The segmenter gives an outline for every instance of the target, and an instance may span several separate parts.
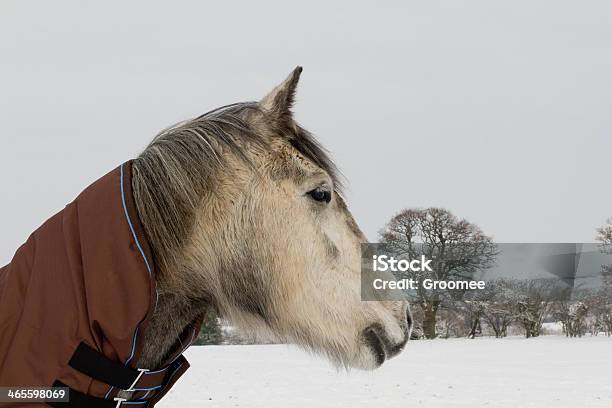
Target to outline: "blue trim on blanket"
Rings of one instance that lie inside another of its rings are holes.
[[[137,237],[130,218],[129,216],[125,199],[124,186],[124,180],[123,163],[120,168],[121,174],[121,194],[122,202],[126,218],[130,227],[133,237],[140,252],[145,262],[149,275],[151,275],[152,271],[148,261],[144,252],[141,246]]]
[[[129,225],[133,238],[142,257],[145,263],[150,279],[153,279],[152,274],[152,270],[144,251],[139,242],[131,220],[128,211],[125,198],[124,183],[124,176],[123,163],[120,167],[120,184],[121,198],[125,216]],[[132,348],[130,357],[125,361],[124,365],[127,365],[133,359],[135,352],[136,341],[140,327],[140,323],[135,330],[132,342]],[[114,387],[112,385],[104,397],[106,400]],[[157,306],[158,297],[157,288],[156,290],[156,301],[155,306]],[[133,404],[140,404],[140,402],[133,402]],[[124,402],[124,404],[128,404],[130,402]]]
[[[131,390],[136,391],[150,391],[158,389],[162,387],[164,385],[160,385],[158,386],[143,388],[134,388]]]

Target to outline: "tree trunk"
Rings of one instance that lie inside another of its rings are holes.
[[[440,301],[431,301],[429,302],[424,302],[421,306],[423,310],[424,317],[423,322],[423,332],[424,336],[428,339],[432,339],[436,338],[436,318],[437,312],[439,305]]]
[[[473,339],[475,338],[480,324],[480,318],[478,317],[473,320],[470,331],[468,335],[468,338]]]

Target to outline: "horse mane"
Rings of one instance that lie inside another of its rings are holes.
[[[267,148],[268,140],[248,121],[252,113],[266,116],[258,102],[247,102],[229,105],[213,110],[194,119],[179,123],[159,133],[139,156],[133,162],[133,191],[137,209],[151,247],[158,274],[167,272],[172,267],[180,264],[181,250],[193,227],[195,214],[205,192],[214,188],[218,173],[226,164],[226,155],[222,153],[228,151],[248,165],[252,165],[246,150],[254,147]],[[333,180],[337,190],[342,189],[338,170],[325,151],[310,133],[298,126],[275,126],[271,125],[275,131],[281,134],[296,150],[328,173]]]

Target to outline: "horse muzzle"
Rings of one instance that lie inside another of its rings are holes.
[[[375,323],[369,326],[363,331],[362,336],[365,342],[372,352],[375,357],[378,366],[382,365],[386,360],[394,357],[401,353],[409,339],[412,325],[412,317],[409,309],[407,310],[405,323],[401,325],[403,330],[403,338],[399,342],[391,340],[386,329],[379,323]]]

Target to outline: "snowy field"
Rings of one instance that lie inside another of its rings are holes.
[[[572,340],[561,336],[544,336],[533,340],[515,337],[500,340],[485,338],[473,340],[461,339],[410,342],[405,352],[374,372],[338,372],[323,360],[311,356],[293,347],[280,345],[258,346],[222,346],[192,347],[186,354],[192,366],[158,406],[162,407],[246,407],[253,408],[302,407],[403,407],[433,407],[437,408],[470,407],[513,408],[522,407],[553,408],[560,407],[583,408],[612,407],[612,338],[588,337]]]

